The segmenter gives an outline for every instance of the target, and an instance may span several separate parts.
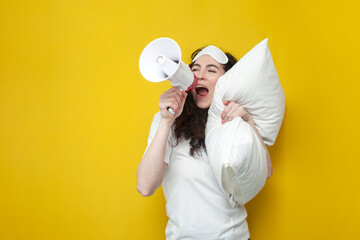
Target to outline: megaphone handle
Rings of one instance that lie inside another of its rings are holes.
[[[168,107],[167,109],[170,114],[175,115],[175,113],[171,107]]]

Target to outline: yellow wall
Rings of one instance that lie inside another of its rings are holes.
[[[169,87],[169,83],[150,83],[143,79],[138,70],[138,59],[143,48],[153,39],[165,36],[175,39],[181,46],[185,62],[189,63],[189,55],[194,49],[207,44],[216,44],[239,58],[264,38],[269,37],[270,48],[286,95],[286,111],[284,123],[275,146],[270,148],[274,167],[274,174],[258,197],[248,204],[248,218],[252,239],[360,239],[359,222],[360,183],[359,130],[359,54],[359,4],[355,1],[278,0],[204,1],[119,1],[39,0],[0,2],[0,239],[7,240],[77,239],[95,240],[118,239],[163,239],[166,220],[163,195],[160,189],[151,198],[143,198],[136,191],[136,169],[145,148],[149,126],[157,107],[159,95]]]

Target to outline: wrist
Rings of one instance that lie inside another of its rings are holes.
[[[163,127],[171,128],[171,127],[173,124],[175,119],[165,118],[162,117],[160,121],[160,126],[165,126]]]

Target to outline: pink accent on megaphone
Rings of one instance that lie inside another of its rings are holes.
[[[194,80],[192,84],[190,85],[186,91],[187,92],[188,92],[196,88],[198,84],[198,80],[196,76],[195,75],[194,73]]]

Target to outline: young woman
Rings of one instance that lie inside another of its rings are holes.
[[[247,214],[244,206],[231,207],[228,196],[226,196],[217,182],[212,172],[207,159],[205,144],[205,130],[208,110],[210,106],[218,79],[236,63],[236,59],[229,53],[225,53],[215,46],[208,46],[193,52],[192,57],[193,61],[189,66],[198,79],[198,86],[192,91],[188,93],[181,91],[174,87],[161,94],[159,104],[160,112],[155,115],[150,130],[148,145],[137,171],[137,189],[144,196],[151,196],[162,183],[166,202],[166,208],[169,219],[165,233],[167,239],[238,239],[249,239],[250,236],[246,220]],[[241,117],[257,131],[251,117],[246,110],[237,103],[225,101],[226,106],[222,114],[222,124],[230,121],[236,117]],[[176,114],[172,115],[168,111],[170,106]],[[270,162],[268,171],[270,176],[272,171]]]

